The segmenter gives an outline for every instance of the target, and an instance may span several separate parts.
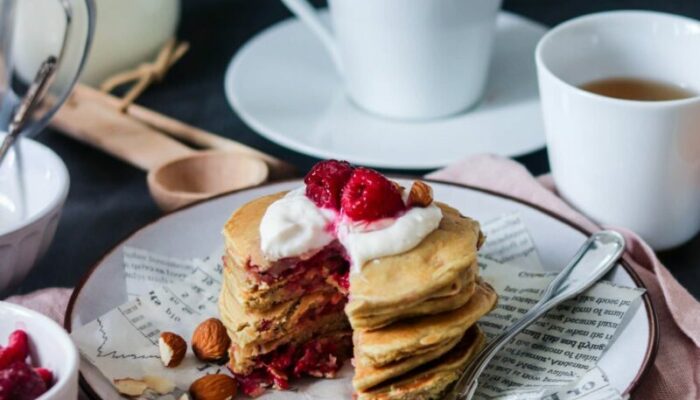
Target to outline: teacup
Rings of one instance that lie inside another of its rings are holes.
[[[334,33],[329,31],[306,0],[282,0],[321,40],[331,54],[344,81],[347,92],[357,105],[371,112],[384,116],[403,119],[427,119],[441,117],[460,112],[475,104],[483,93],[488,71],[497,13],[502,0],[411,0],[410,4],[403,0],[329,0],[329,6]]]
[[[684,17],[655,12],[635,11],[614,11],[583,16],[557,26],[542,38],[536,50],[536,60],[550,163],[555,183],[562,196],[574,206],[598,222],[633,229],[656,249],[672,248],[688,240],[700,230],[700,96],[661,101],[642,101],[613,98],[582,90],[580,86],[600,79],[621,77],[646,79],[674,84],[700,94],[700,22]]]

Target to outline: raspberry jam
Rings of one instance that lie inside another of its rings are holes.
[[[255,265],[249,264],[246,267],[247,272],[252,276],[254,280],[270,284],[283,279],[287,281],[285,288],[292,288],[297,287],[303,291],[306,291],[324,283],[329,276],[336,276],[338,277],[347,276],[349,272],[349,263],[344,255],[344,251],[338,243],[333,243],[310,258],[305,260],[294,259],[280,260],[280,268],[275,268],[275,271],[261,271]]]
[[[257,367],[248,375],[233,374],[239,383],[240,390],[245,394],[252,397],[256,397],[264,393],[265,389],[270,388],[285,390],[290,388],[289,379],[307,376],[333,378],[342,366],[343,361],[347,359],[351,343],[350,334],[338,340],[329,338],[313,339],[300,346],[285,345],[272,352],[259,357],[256,361]]]

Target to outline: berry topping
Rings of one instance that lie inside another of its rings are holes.
[[[369,222],[380,219],[393,217],[406,209],[398,186],[376,171],[364,168],[356,168],[343,190],[341,202],[342,212],[352,220]]]
[[[28,355],[28,335],[22,330],[16,330],[9,335],[7,347],[1,348],[0,351],[0,369],[4,368],[15,362],[24,362]]]
[[[34,368],[34,370],[44,382],[46,386],[46,387],[50,387],[52,385],[53,379],[53,375],[52,371],[46,368],[40,367],[36,367],[38,368]]]
[[[23,361],[19,361],[13,363],[6,368],[0,371],[0,399],[27,400],[33,400],[45,393],[47,388],[46,384],[37,372],[36,372]]]
[[[306,196],[314,202],[319,207],[339,210],[343,188],[350,178],[354,169],[350,164],[344,161],[328,160],[316,164],[306,176],[304,180],[306,187]]]

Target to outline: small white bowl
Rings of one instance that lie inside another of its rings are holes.
[[[22,138],[17,142],[0,167],[0,293],[17,284],[24,278],[38,259],[45,253],[55,233],[62,208],[68,193],[69,185],[69,176],[65,165],[57,155],[45,146],[33,140]],[[5,134],[0,134],[0,142],[4,139]]]
[[[69,335],[61,326],[46,316],[20,306],[0,301],[0,345],[6,345],[7,339],[10,333],[17,329],[22,329],[26,331],[30,340],[30,353],[33,366],[39,366],[50,369],[54,375],[54,383],[50,390],[37,399],[42,400],[65,400],[78,398],[78,379],[79,357],[78,352]]]

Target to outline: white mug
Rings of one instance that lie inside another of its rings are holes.
[[[656,80],[682,86],[695,93],[700,93],[700,22],[688,18],[655,12],[633,11],[616,11],[583,16],[557,26],[542,38],[536,50],[536,60],[550,163],[555,183],[562,196],[574,206],[598,222],[633,229],[655,249],[667,249],[681,244],[694,236],[700,229],[700,96],[666,101],[639,101],[610,98],[579,89],[582,84],[605,78],[626,77]]]
[[[345,83],[346,90],[355,103],[369,111],[383,116],[404,119],[427,119],[447,116],[467,109],[480,99],[486,82],[494,33],[495,20],[502,0],[367,0],[328,0],[334,32],[330,32],[306,0],[282,0],[321,40],[332,56]]]

